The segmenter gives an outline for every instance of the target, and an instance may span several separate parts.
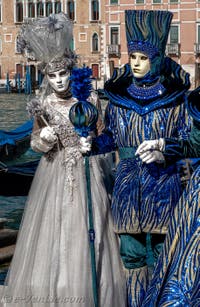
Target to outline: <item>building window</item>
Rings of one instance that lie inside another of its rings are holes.
[[[0,22],[2,22],[2,0],[0,0]]]
[[[93,21],[99,20],[99,1],[97,0],[92,0],[91,3],[91,20],[95,20]]]
[[[118,4],[118,0],[110,0],[110,4],[112,5],[113,4]]]
[[[92,51],[94,52],[98,52],[98,48],[99,50],[98,46],[99,42],[98,44],[99,39],[98,41],[98,37],[97,33],[94,33],[92,37]]]
[[[170,0],[170,3],[178,3],[178,0]]]
[[[136,4],[144,4],[144,0],[136,0]]]
[[[71,0],[67,1],[67,14],[70,19],[73,20],[75,19],[75,7],[74,0]]]
[[[79,42],[86,42],[87,40],[87,33],[80,33],[79,31]]]
[[[60,13],[61,11],[61,2],[60,1],[56,1],[55,4],[55,13]]]
[[[110,30],[110,43],[113,45],[118,45],[119,43],[119,28],[117,27],[111,27]]]
[[[99,65],[97,64],[92,64],[92,76],[93,78],[98,79],[99,77]]]
[[[200,43],[200,25],[198,25],[197,32],[197,43]]]
[[[38,1],[37,6],[37,16],[40,17],[40,16],[44,16],[44,3],[43,5],[42,1]]]
[[[20,64],[16,64],[16,74],[20,76],[20,78],[23,78],[23,66]]]
[[[153,4],[160,4],[161,2],[161,0],[153,0]]]
[[[179,41],[179,26],[175,25],[173,25],[172,27],[171,25],[169,36],[169,40],[170,44],[177,44]]]
[[[16,5],[15,3],[16,7],[15,5],[16,13],[16,22],[23,22],[23,1],[21,0],[16,0]]]
[[[53,11],[52,2],[48,1],[46,3],[46,16],[50,16],[48,15],[52,14]]]
[[[4,40],[7,44],[8,43],[12,42],[12,34],[4,34]]]
[[[35,5],[33,0],[29,0],[28,3],[28,17],[30,17],[34,18],[35,16]]]

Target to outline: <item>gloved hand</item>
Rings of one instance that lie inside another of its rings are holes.
[[[40,138],[43,140],[41,141],[47,142],[53,144],[57,142],[57,137],[52,127],[48,126],[47,126],[43,128],[40,133]]]
[[[90,136],[86,137],[88,138],[82,137],[80,139],[80,152],[83,154],[87,153],[91,151],[92,141],[92,137]]]
[[[157,150],[162,152],[164,150],[165,144],[165,140],[162,138],[155,140],[147,140],[145,141],[141,144],[139,146],[135,154],[140,156],[142,154],[146,151]]]
[[[139,155],[141,160],[143,160],[141,161],[148,164],[153,162],[160,163],[164,163],[165,161],[164,155],[160,151],[156,150],[150,150],[152,151],[148,150],[150,151],[146,151]]]

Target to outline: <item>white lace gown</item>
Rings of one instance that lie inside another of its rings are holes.
[[[58,100],[53,93],[46,99],[45,108],[49,118],[49,123],[55,129],[61,144],[60,148],[43,156],[37,170],[29,193],[13,259],[3,292],[2,306],[39,306],[43,307],[50,306],[79,306],[90,307],[94,306],[93,298],[91,264],[88,234],[88,215],[84,159],[78,149],[79,140],[68,117],[69,109],[74,102],[72,98],[67,104],[62,100]],[[102,177],[102,171],[99,164],[98,157],[94,156],[89,158],[90,162],[91,186],[95,235],[96,268],[97,272],[99,303],[99,307],[121,307],[126,306],[125,287],[125,282],[122,269],[117,239],[113,231],[109,202]],[[35,142],[37,142],[37,135],[35,135]]]

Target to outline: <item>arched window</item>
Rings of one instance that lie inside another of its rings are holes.
[[[67,14],[70,19],[73,20],[75,19],[75,7],[74,0],[68,0],[67,3]]]
[[[99,65],[97,64],[92,64],[92,76],[93,78],[98,79],[99,77]]]
[[[23,22],[23,5],[22,0],[17,0],[16,3],[16,22]]]
[[[98,40],[99,42],[97,33],[94,33],[92,37],[92,51],[94,52],[98,52],[99,47],[98,46]]]
[[[52,14],[53,9],[52,6],[52,2],[48,1],[46,3],[46,16],[50,16],[48,15]]]
[[[99,20],[99,1],[97,0],[92,0],[91,3],[91,19],[94,20]]]
[[[34,18],[35,16],[35,5],[33,1],[34,0],[29,0],[28,5],[28,17],[30,17]]]
[[[56,1],[55,4],[55,13],[60,13],[61,11],[61,2],[60,1]]]
[[[43,5],[42,1],[38,1],[37,6],[37,16],[40,17],[40,16],[44,16],[44,3]]]

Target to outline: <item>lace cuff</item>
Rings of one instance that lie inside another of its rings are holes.
[[[159,151],[164,152],[165,148],[165,139],[161,138],[158,140],[158,145]]]
[[[40,133],[42,129],[39,129],[32,133],[31,137],[31,141],[30,145],[32,149],[36,152],[42,153],[46,153],[48,152],[54,147],[55,143],[50,143],[41,139],[40,137]]]

